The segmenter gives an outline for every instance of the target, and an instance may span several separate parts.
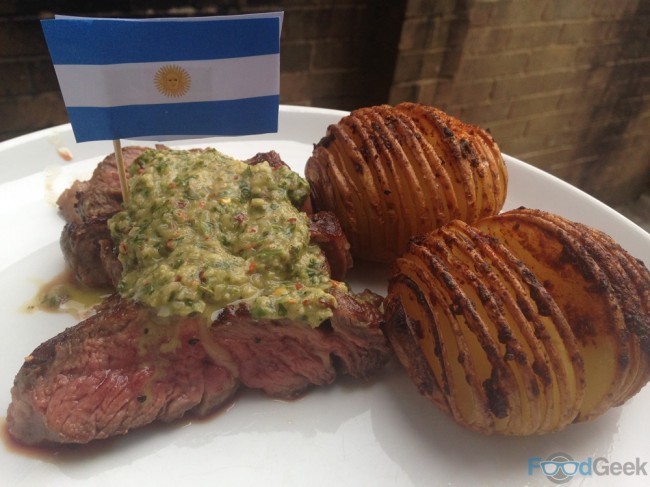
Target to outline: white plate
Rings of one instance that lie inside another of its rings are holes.
[[[272,400],[254,392],[244,391],[229,409],[207,419],[146,428],[120,438],[70,452],[32,455],[6,444],[0,448],[0,485],[138,485],[301,485],[401,486],[408,485],[553,485],[537,468],[528,475],[529,457],[547,458],[561,451],[582,462],[601,457],[599,465],[650,460],[650,423],[646,417],[650,399],[650,388],[646,388],[623,407],[612,410],[591,423],[572,425],[559,433],[530,438],[484,437],[459,427],[416,392],[399,367],[392,363],[374,380],[366,384],[344,379],[330,387],[315,389],[302,399],[291,402]],[[0,415],[8,409],[11,383],[23,360],[37,345],[76,321],[68,315],[43,313],[27,314],[19,309],[35,294],[39,286],[60,272],[64,265],[57,243],[63,222],[54,205],[55,197],[76,178],[87,178],[98,161],[113,150],[111,142],[75,143],[67,124],[0,143]],[[526,206],[550,210],[605,230],[637,257],[650,263],[650,235],[605,205],[569,185],[516,159],[506,156],[511,181],[506,207]],[[169,144],[175,146],[213,146],[233,156],[246,158],[259,151],[277,150],[292,167],[301,172],[314,143],[324,135],[327,124],[337,122],[344,113],[339,111],[282,106],[278,134],[233,139],[218,138]],[[611,485],[625,480],[626,485],[648,485],[648,476],[598,476],[576,476],[572,485]],[[384,270],[364,268],[356,272],[355,287],[367,285],[385,295]],[[66,146],[75,158],[70,163],[63,160],[56,149]]]

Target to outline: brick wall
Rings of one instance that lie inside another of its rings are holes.
[[[410,0],[405,14],[390,102],[412,100],[439,106],[454,115],[490,128],[504,151],[551,172],[607,202],[617,204],[633,198],[650,188],[650,93],[648,82],[650,78],[650,2],[639,0],[571,0],[510,0],[442,1]]]
[[[459,117],[490,128],[504,151],[543,168],[613,205],[635,198],[650,186],[650,99],[648,85],[650,74],[650,2],[642,0],[306,0],[170,0],[154,1],[138,0],[88,1],[3,0],[0,4],[0,140],[68,121],[38,22],[56,13],[116,16],[206,15],[285,10],[281,62],[281,103],[348,109],[385,102],[416,101],[436,105]]]
[[[385,103],[389,94],[404,10],[405,0],[380,1],[376,0],[321,0],[317,1],[298,1],[256,2],[267,7],[273,5],[286,11],[282,34],[281,75],[281,103],[350,110],[362,106]]]

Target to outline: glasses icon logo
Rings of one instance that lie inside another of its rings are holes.
[[[573,478],[578,472],[579,466],[580,464],[567,454],[561,453],[552,454],[546,461],[540,462],[540,466],[544,474],[548,479],[557,484],[562,484],[567,482]]]

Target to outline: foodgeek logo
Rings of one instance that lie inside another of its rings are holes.
[[[618,477],[623,476],[647,476],[647,462],[642,460],[638,457],[633,461],[622,462],[618,461],[612,461],[604,457],[590,457],[581,461],[576,461],[566,453],[559,452],[551,454],[545,461],[540,457],[529,457],[528,462],[528,475],[532,476],[540,472],[555,484],[562,484],[568,482],[575,477],[606,476]]]

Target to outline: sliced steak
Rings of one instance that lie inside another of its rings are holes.
[[[330,273],[333,278],[337,280],[343,280],[349,270],[353,265],[353,260],[350,251],[350,245],[343,231],[338,219],[334,213],[324,211],[311,214],[310,217],[309,228],[311,241],[319,246],[323,250],[330,267]]]
[[[7,418],[8,430],[15,439],[26,444],[81,443],[122,434],[156,421],[173,421],[187,414],[202,416],[216,409],[231,397],[240,385],[261,390],[274,397],[291,398],[301,394],[311,386],[331,383],[339,373],[361,378],[369,377],[389,359],[389,349],[380,328],[382,318],[377,306],[380,298],[357,297],[334,290],[338,303],[334,316],[315,329],[290,320],[253,320],[244,307],[224,309],[212,323],[198,315],[162,320],[149,308],[113,296],[102,304],[95,315],[42,344],[27,358],[15,379]]]
[[[60,246],[65,260],[79,282],[91,288],[102,288],[116,286],[121,276],[122,268],[117,256],[107,224],[108,218],[100,217],[77,222],[70,222],[65,225],[60,237]],[[321,212],[310,215],[309,229],[312,241],[321,247],[329,264],[331,278],[338,280],[343,280],[347,272],[352,266],[352,259],[349,249],[349,244],[334,214],[327,212]]]
[[[114,295],[99,305],[93,316],[40,345],[26,360],[15,378],[7,419],[8,430],[15,439],[28,444],[81,443],[122,434],[156,421],[173,421],[187,414],[202,416],[216,409],[231,397],[240,386],[261,390],[274,397],[291,398],[304,393],[310,386],[329,384],[341,373],[360,379],[370,377],[389,359],[389,349],[381,329],[381,297],[368,292],[358,295],[331,290],[337,301],[334,316],[315,328],[290,320],[254,320],[244,305],[226,307],[211,321],[200,315],[160,319],[155,310]],[[98,167],[89,181],[76,183],[60,197],[59,204],[67,222],[61,237],[61,244],[66,260],[80,281],[92,287],[115,283],[120,279],[121,269],[107,225],[109,217],[120,209],[122,201],[114,156],[108,156]],[[351,265],[348,242],[333,214],[310,214],[310,238],[324,250],[333,278],[340,280]],[[274,167],[285,164],[275,152],[255,156],[248,163],[255,164],[267,159]],[[128,166],[145,148],[131,147],[124,149],[125,162]]]
[[[107,223],[107,217],[100,217],[91,219],[70,222],[65,225],[60,238],[60,246],[67,265],[72,270],[77,281],[91,288],[111,288],[114,284],[111,274],[106,269],[105,260],[112,259],[118,262],[112,251],[112,239]],[[119,273],[121,275],[121,265]]]
[[[282,159],[280,155],[275,151],[270,151],[266,152],[261,152],[246,160],[245,162],[250,165],[256,165],[261,163],[266,162],[273,168],[275,169],[279,168],[283,166],[289,167]]]
[[[97,165],[89,181],[76,181],[58,197],[57,203],[64,218],[67,222],[79,222],[89,219],[109,216],[120,210],[123,199],[119,179],[115,154],[109,155]],[[122,149],[122,153],[125,167],[127,168],[148,148],[137,146],[130,146]]]
[[[123,199],[120,184],[115,154],[113,152],[100,162],[95,169],[90,179],[86,181],[76,181],[58,197],[57,203],[64,218],[67,222],[79,222],[83,220],[109,216],[120,210]],[[265,161],[275,168],[287,165],[275,150],[257,154],[245,162],[255,165]],[[126,169],[145,151],[151,148],[137,146],[129,146],[122,149],[123,160]],[[158,144],[156,148],[161,149],[166,147]]]
[[[111,154],[98,164],[90,180],[82,182],[77,181],[59,197],[57,202],[67,223],[64,227],[60,239],[61,248],[66,261],[73,271],[79,282],[90,287],[105,287],[118,282],[121,272],[121,266],[115,255],[109,231],[106,224],[111,216],[122,209],[122,197],[116,163],[115,155]],[[312,241],[321,247],[328,261],[332,278],[343,281],[347,272],[352,266],[352,259],[349,249],[349,244],[335,215],[329,212],[310,214],[309,228]],[[254,166],[265,161],[275,168],[287,166],[276,151],[258,153],[245,162]],[[123,156],[127,167],[148,148],[135,146],[123,147]]]

